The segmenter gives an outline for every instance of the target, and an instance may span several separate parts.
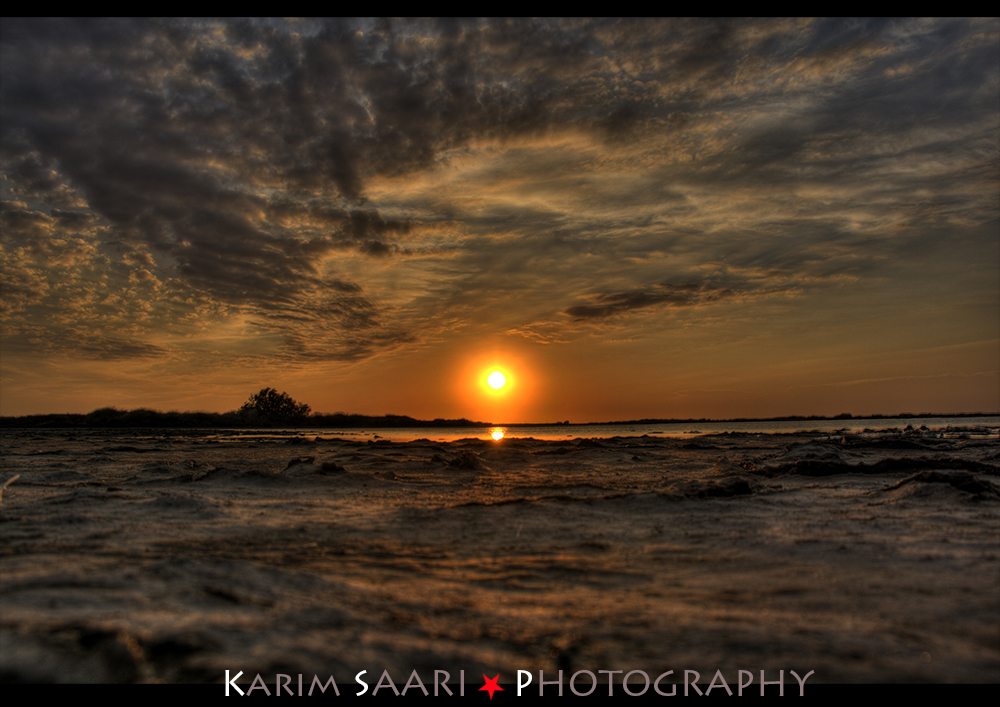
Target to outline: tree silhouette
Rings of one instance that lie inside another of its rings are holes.
[[[285,392],[279,393],[276,389],[268,387],[250,397],[246,403],[240,408],[239,412],[246,417],[261,417],[276,421],[292,420],[310,415],[310,405],[298,403]]]

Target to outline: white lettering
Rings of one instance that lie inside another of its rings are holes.
[[[229,677],[229,672],[228,668],[225,672],[226,685],[225,686],[225,696],[229,697],[229,689],[231,685],[243,697],[244,693],[240,687],[234,682],[244,673],[241,671],[232,678]]]
[[[521,694],[521,690],[531,684],[532,680],[532,676],[530,672],[525,670],[518,670],[517,685],[517,694],[520,698]],[[522,675],[526,677],[527,681],[522,683]]]

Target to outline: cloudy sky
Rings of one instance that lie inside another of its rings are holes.
[[[102,407],[227,411],[271,385],[320,411],[470,418],[496,422],[919,412],[998,411],[1000,399],[1000,20],[780,20],[722,21],[4,20],[0,26],[0,167],[2,174],[0,415],[87,411]],[[484,376],[497,368],[508,374],[502,393],[487,393]]]

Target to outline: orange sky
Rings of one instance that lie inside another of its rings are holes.
[[[266,385],[285,391],[317,411],[475,419],[495,422],[995,411],[1000,409],[1000,22],[996,20],[774,20],[750,21],[299,21],[5,20],[0,31],[0,218],[0,415],[88,411],[102,407],[227,411]],[[498,394],[482,381],[495,368],[509,381]]]

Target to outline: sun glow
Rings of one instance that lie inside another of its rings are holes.
[[[539,378],[536,362],[522,351],[515,348],[491,347],[482,351],[468,353],[463,361],[456,362],[452,389],[464,417],[498,425],[514,422],[525,422],[530,416],[530,412],[538,397],[538,384]]]
[[[508,366],[494,361],[487,367],[480,368],[477,376],[479,389],[485,393],[488,399],[498,401],[502,399],[509,399],[519,393],[519,386],[520,377]]]

